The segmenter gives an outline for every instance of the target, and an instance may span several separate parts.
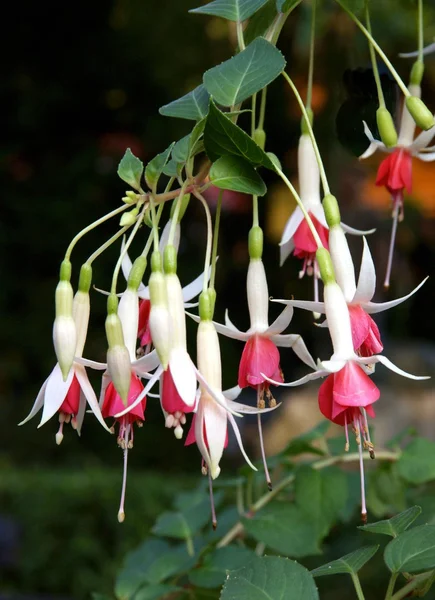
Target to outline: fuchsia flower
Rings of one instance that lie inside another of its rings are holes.
[[[354,352],[363,357],[368,357],[382,352],[383,346],[379,330],[376,324],[370,315],[395,307],[408,299],[420,289],[427,279],[423,280],[418,286],[407,295],[397,299],[382,303],[372,302],[376,286],[376,275],[375,268],[367,241],[363,238],[364,247],[357,286],[355,282],[355,276],[353,264],[345,236],[336,229],[330,232],[334,239],[331,249],[331,254],[337,278],[345,297],[349,312]],[[320,313],[326,313],[325,302],[319,302],[292,300],[274,300],[277,302]],[[327,327],[327,321],[322,325]]]
[[[299,195],[314,224],[324,247],[328,249],[328,228],[320,198],[320,172],[310,136],[306,134],[302,134],[299,141],[298,156]],[[301,277],[305,274],[319,276],[316,265],[315,256],[317,245],[307,224],[301,209],[297,205],[285,226],[280,244],[280,264],[282,265],[288,256],[293,252],[294,256],[304,261],[300,276]],[[349,233],[360,235],[371,232],[365,232],[354,229],[343,224],[343,228]]]
[[[174,434],[177,439],[181,439],[183,432],[182,425],[186,424],[186,414],[194,411],[196,405],[189,405],[184,402],[179,393],[174,383],[169,365],[167,370],[162,372],[160,379],[160,400],[165,419],[165,426],[168,428],[174,428]]]
[[[414,140],[416,125],[404,102],[402,112],[398,141],[396,147],[388,148],[380,141],[375,139],[366,123],[364,121],[364,131],[371,144],[359,159],[364,159],[370,157],[378,150],[390,154],[379,164],[376,180],[376,185],[385,187],[391,193],[393,210],[393,221],[385,281],[385,287],[389,286],[396,232],[398,221],[403,220],[403,204],[404,190],[411,195],[412,187],[412,157],[416,157],[420,160],[426,162],[435,160],[435,146],[428,147],[435,135],[435,126],[426,131],[421,132]],[[412,95],[421,98],[421,89],[419,85],[411,84],[408,89]]]

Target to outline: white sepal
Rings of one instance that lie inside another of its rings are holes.
[[[90,300],[89,293],[78,290],[75,295],[73,302],[73,317],[76,328],[76,335],[77,337],[75,353],[76,356],[82,356],[87,334],[90,312]]]
[[[73,317],[72,316],[56,316],[53,327],[53,341],[56,355],[60,368],[62,372],[63,380],[66,381],[69,372],[73,363],[77,345],[77,332]]]
[[[177,347],[186,348],[186,328],[184,307],[181,284],[177,275],[173,273],[163,275],[165,278],[166,289],[168,301],[168,308],[171,318],[171,347]]]
[[[71,369],[65,381],[63,378],[59,364],[56,364],[49,378],[45,389],[43,411],[40,423],[39,423],[38,428],[45,424],[60,408],[70,388],[72,380],[74,376],[74,370]]]
[[[109,348],[107,352],[107,368],[111,379],[117,392],[126,406],[127,403],[128,395],[131,381],[131,373],[132,371],[129,351],[125,345],[116,345]]]
[[[251,334],[256,333],[263,333],[268,327],[268,308],[269,296],[266,276],[264,266],[261,259],[251,259],[249,264],[247,278],[247,295],[251,326],[249,331]]]
[[[355,294],[356,288],[354,267],[352,258],[346,237],[343,230],[339,224],[331,227],[329,234],[329,242],[330,252],[334,268],[336,279],[342,290],[345,298],[347,302],[351,302]]]
[[[302,134],[299,140],[298,151],[298,165],[299,187],[299,194],[303,203],[307,210],[312,210],[312,207],[317,206],[321,204],[320,195],[320,174],[318,165],[312,142],[309,134]]]
[[[334,351],[333,359],[347,359],[354,354],[349,311],[343,293],[340,287],[336,282],[328,283],[324,286],[324,295],[325,311]]]
[[[201,320],[198,327],[197,334],[197,366],[199,371],[211,387],[222,392],[222,382],[221,359],[220,349],[218,336],[215,327],[211,321]]]
[[[138,331],[139,315],[139,304],[137,291],[127,287],[126,291],[122,294],[118,309],[118,315],[121,322],[125,345],[128,350],[130,356],[130,360],[134,361],[136,357],[136,343]]]

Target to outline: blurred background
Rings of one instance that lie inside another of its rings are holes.
[[[127,146],[145,163],[191,130],[191,122],[159,116],[159,107],[185,94],[200,83],[204,71],[233,55],[236,34],[228,23],[216,18],[187,14],[200,3],[192,0],[100,0],[59,3],[26,1],[12,4],[2,39],[5,58],[1,83],[3,118],[1,142],[2,211],[0,222],[1,307],[0,384],[0,598],[88,598],[91,591],[109,592],[123,555],[146,536],[155,517],[168,506],[175,491],[195,485],[200,475],[200,457],[196,447],[182,448],[163,424],[158,402],[149,399],[145,426],[136,437],[130,461],[125,523],[121,526],[116,519],[121,481],[122,453],[92,417],[86,417],[81,438],[68,428],[62,446],[55,446],[56,419],[37,430],[38,418],[20,428],[16,425],[28,414],[41,385],[53,367],[52,324],[59,265],[70,239],[83,227],[118,206],[126,188],[115,172]],[[405,202],[405,221],[399,225],[391,286],[387,293],[382,289],[391,224],[390,195],[373,184],[381,155],[360,163],[356,157],[368,144],[360,132],[362,114],[374,116],[377,106],[372,89],[361,74],[370,67],[367,44],[348,17],[331,2],[320,1],[313,96],[316,132],[332,188],[340,201],[344,223],[363,229],[377,227],[369,242],[379,272],[376,302],[407,294],[427,275],[433,275],[410,301],[377,317],[388,358],[415,374],[435,373],[435,320],[432,313],[435,294],[435,165],[414,160],[414,189]],[[229,192],[224,198],[217,278],[217,319],[222,321],[226,307],[238,328],[248,328],[245,281],[248,262],[247,235],[251,225],[250,198]],[[435,403],[433,382],[411,383],[379,368],[374,378],[382,393],[374,435],[378,445],[409,424],[434,439]],[[291,257],[280,269],[278,244],[285,222],[294,207],[287,190],[265,172],[270,192],[261,202],[261,221],[266,233],[264,259],[272,297],[312,298],[312,278],[297,279],[300,263]],[[384,0],[373,5],[373,33],[406,82],[412,61],[398,58],[398,53],[417,49],[416,3],[408,0]],[[277,154],[291,180],[296,181],[296,156],[300,125],[298,105],[280,78],[270,86],[266,119],[267,149]],[[284,406],[264,424],[268,452],[278,451],[290,438],[319,422],[315,385],[290,392],[275,391]],[[288,19],[278,44],[287,59],[289,72],[303,94],[306,84],[311,3],[304,1]],[[179,263],[180,278],[185,284],[201,272],[205,242],[203,210],[192,201],[183,221]],[[96,360],[105,360],[105,298],[93,291],[91,324],[85,355]],[[296,312],[289,331],[301,333],[315,358],[330,355],[327,332],[315,328],[311,313]],[[117,229],[117,223],[109,222],[82,240],[73,255],[74,286],[81,263]],[[222,338],[225,387],[235,385],[242,344]],[[120,249],[116,245],[94,264],[94,285],[106,290]],[[427,56],[422,98],[435,111],[435,57]],[[282,352],[282,367],[287,381],[306,372],[290,350]],[[425,2],[425,43],[435,38],[435,7]],[[254,423],[244,419],[246,446],[253,456],[258,455]],[[232,442],[222,464],[229,472],[242,462]],[[361,238],[349,238],[357,266],[361,256]],[[348,72],[359,82],[352,94],[344,82]],[[395,100],[396,88],[385,76],[385,83]],[[194,327],[189,327],[190,344],[194,354]],[[278,307],[271,306],[271,319],[278,315]],[[248,390],[241,401],[251,401]],[[98,390],[99,377],[91,379]]]

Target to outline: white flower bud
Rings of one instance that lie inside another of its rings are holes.
[[[107,352],[107,366],[109,375],[117,392],[121,398],[125,406],[127,405],[128,395],[131,379],[131,368],[130,355],[126,346],[117,345],[109,348]]]
[[[251,326],[249,332],[263,333],[268,327],[268,317],[269,297],[267,281],[264,266],[261,259],[251,259],[249,264],[247,278],[247,295]]]
[[[138,292],[128,287],[122,295],[119,303],[118,312],[118,316],[121,321],[125,345],[127,348],[130,356],[130,360],[133,361],[136,359],[136,342],[138,333],[139,311]]]
[[[329,244],[331,256],[337,281],[341,288],[347,302],[351,302],[353,300],[356,290],[355,274],[353,262],[345,234],[340,224],[332,226],[329,233]]]
[[[340,286],[333,281],[324,286],[324,295],[325,311],[329,330],[333,346],[334,352],[332,359],[341,360],[345,360],[351,358],[354,354],[351,329],[350,318],[347,304]]]
[[[73,317],[76,328],[77,340],[75,355],[81,357],[82,355],[86,339],[88,327],[90,311],[90,300],[89,293],[78,290],[75,295],[73,302]]]
[[[74,359],[76,348],[77,338],[76,327],[72,317],[60,316],[55,319],[53,327],[53,339],[55,351],[64,381],[66,381]]]
[[[320,174],[318,165],[312,142],[309,134],[302,134],[299,140],[298,153],[299,194],[304,205],[309,210],[321,204],[320,193]]]
[[[218,334],[212,321],[200,321],[197,332],[197,355],[198,369],[204,378],[211,387],[217,391],[221,391],[222,387],[221,357]]]

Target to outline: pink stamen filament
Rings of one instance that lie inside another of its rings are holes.
[[[211,507],[212,523],[213,530],[216,530],[217,526],[217,520],[216,516],[214,499],[213,490],[212,477],[211,479],[210,471],[208,471],[209,484],[210,498]]]
[[[264,446],[262,430],[261,416],[258,412],[257,417],[258,429],[259,433],[260,445],[261,452],[264,468],[266,480],[269,491],[272,491],[272,484],[267,464]]]
[[[365,494],[365,486],[364,469],[363,450],[362,446],[361,437],[360,425],[359,420],[355,418],[354,425],[357,437],[358,448],[359,454],[360,472],[361,494],[361,517],[363,522],[366,523],[367,521],[367,512]]]
[[[392,226],[389,249],[387,266],[385,278],[384,283],[384,287],[388,288],[390,284],[390,279],[392,266],[392,262],[394,250],[397,228],[402,200],[401,194],[404,193],[399,191],[394,195],[393,200],[394,205],[393,210],[393,215]]]

